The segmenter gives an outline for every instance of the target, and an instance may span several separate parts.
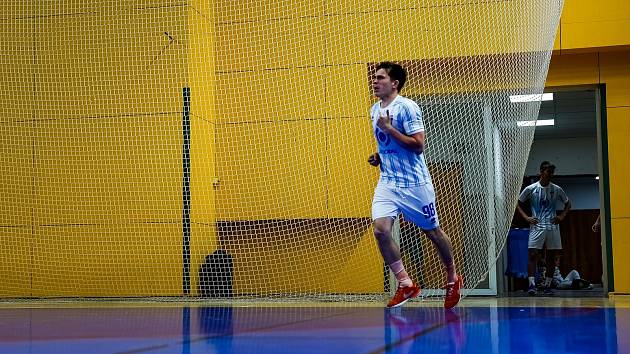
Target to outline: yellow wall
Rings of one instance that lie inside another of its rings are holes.
[[[610,187],[610,215],[612,223],[612,243],[614,280],[615,292],[630,293],[630,262],[625,255],[628,245],[625,235],[630,234],[630,225],[627,221],[630,216],[630,207],[627,201],[630,196],[630,189],[626,183],[630,178],[627,167],[629,163],[630,149],[627,144],[630,134],[630,33],[626,30],[630,24],[630,3],[616,0],[606,0],[595,2],[579,0],[566,2],[558,35],[560,45],[552,58],[546,86],[564,86],[590,84],[606,84],[606,105],[608,129],[608,156]]]
[[[616,46],[626,46],[630,44],[630,32],[626,29],[630,28],[630,4],[623,0],[603,0],[599,1],[581,0],[565,0],[559,36],[562,50],[582,50],[590,48],[602,48]]]
[[[31,2],[7,2],[0,5],[0,29],[7,40],[3,49],[13,54],[0,56],[0,145],[1,153],[0,248],[0,296],[147,296],[182,295],[182,88],[189,85],[194,90],[192,127],[197,133],[192,149],[193,169],[192,189],[197,191],[193,211],[192,272],[215,243],[213,194],[205,179],[214,173],[212,157],[213,127],[209,124],[212,113],[206,108],[213,106],[211,76],[196,75],[192,80],[189,72],[211,65],[212,54],[199,55],[213,46],[204,42],[213,28],[199,16],[209,15],[208,6],[194,9],[184,1],[66,1],[43,4]]]
[[[53,8],[37,8],[41,11],[61,14],[38,19],[36,32],[36,60],[35,161],[33,287],[33,296],[47,296],[70,295],[90,296],[181,295],[181,209],[182,141],[181,132],[182,88],[186,83],[184,49],[186,35],[184,9],[180,7],[153,7],[115,11],[105,3],[87,13],[73,14],[84,9],[83,2],[72,2]],[[177,40],[164,50],[169,41],[166,31]],[[161,22],[160,29],[155,28],[156,18]]]

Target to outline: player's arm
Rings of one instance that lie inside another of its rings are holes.
[[[565,218],[569,211],[571,207],[571,203],[569,199],[567,199],[567,200],[564,204],[564,209],[561,214],[557,216],[554,218],[554,222],[555,224],[559,224]]]
[[[522,217],[529,223],[532,224],[536,224],[538,223],[538,219],[534,217],[530,217],[524,210],[525,206],[525,201],[529,200],[530,194],[530,190],[529,188],[525,188],[521,193],[518,200],[517,206],[517,210]]]
[[[601,228],[601,213],[597,218],[595,222],[592,227],[592,231],[596,233],[600,232]]]
[[[382,130],[388,134],[393,138],[401,145],[405,148],[419,154],[424,151],[425,135],[423,131],[415,133],[411,135],[407,135],[397,130],[391,123],[391,117],[387,111],[387,116],[380,116],[377,122],[377,126]]]

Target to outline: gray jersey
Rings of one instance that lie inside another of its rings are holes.
[[[562,188],[552,183],[545,187],[544,187],[538,181],[526,187],[521,193],[519,199],[523,203],[529,200],[531,205],[532,213],[532,217],[538,218],[538,223],[531,227],[541,230],[553,230],[558,226],[553,223],[553,220],[556,216],[556,205],[558,201],[566,204],[569,200]]]

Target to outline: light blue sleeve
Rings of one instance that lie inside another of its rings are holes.
[[[422,119],[422,112],[419,106],[414,102],[412,101],[404,105],[403,112],[404,112],[403,125],[406,135],[412,135],[419,132],[423,132],[425,130],[424,125]]]
[[[522,191],[519,197],[519,201],[523,202],[524,203],[530,198],[532,189],[531,186],[528,186]]]
[[[558,186],[557,189],[557,194],[562,203],[565,204],[569,201],[569,199],[565,192],[562,188]]]

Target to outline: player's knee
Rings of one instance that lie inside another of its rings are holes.
[[[391,228],[390,228],[386,225],[375,223],[374,226],[374,236],[379,240],[383,239],[387,239],[391,237]]]
[[[434,241],[435,241],[443,237],[443,235],[439,227],[432,230],[424,230],[424,232],[429,240]]]

